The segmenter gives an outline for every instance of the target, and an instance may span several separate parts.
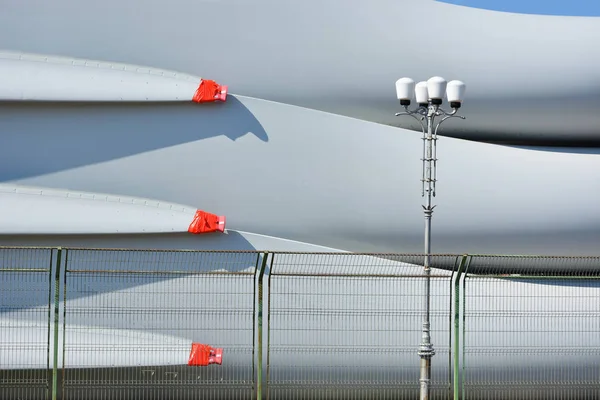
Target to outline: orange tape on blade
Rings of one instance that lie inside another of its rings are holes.
[[[211,80],[202,80],[192,99],[194,102],[201,103],[220,101],[225,102],[227,94],[228,87],[225,85],[218,85],[215,81]]]
[[[208,213],[201,210],[197,210],[197,211],[190,225],[189,224],[188,232],[195,234],[211,232],[219,231],[224,232],[226,219],[224,216],[218,216],[214,214]]]
[[[222,360],[223,348],[213,348],[207,345],[198,343],[192,343],[190,355],[188,362],[188,366],[207,366],[211,364],[215,364],[222,365]]]

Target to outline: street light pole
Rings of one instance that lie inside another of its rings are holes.
[[[398,116],[408,115],[414,118],[420,123],[423,135],[422,182],[422,197],[426,197],[426,203],[423,207],[425,216],[425,224],[424,247],[425,253],[424,264],[425,286],[425,309],[422,327],[422,337],[418,352],[421,360],[420,365],[420,400],[428,400],[431,383],[431,358],[436,354],[431,342],[430,323],[430,279],[431,271],[430,266],[431,244],[431,221],[433,212],[432,197],[436,196],[435,187],[437,179],[437,159],[436,148],[438,127],[447,119],[457,117],[465,120],[465,117],[456,115],[458,108],[460,108],[466,87],[464,83],[457,81],[452,81],[448,83],[441,77],[434,77],[425,82],[415,83],[411,78],[402,78],[396,82],[397,96],[405,111],[394,115]],[[447,113],[440,106],[446,91],[452,111]],[[408,109],[414,91],[418,107],[412,111]],[[441,117],[440,121],[435,124],[436,117]],[[424,120],[427,128],[422,124]]]

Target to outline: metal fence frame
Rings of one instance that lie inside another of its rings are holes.
[[[9,267],[0,264],[0,278],[5,278],[6,275],[17,274],[22,277],[31,274],[30,276],[47,275],[47,281],[44,285],[47,290],[47,295],[38,308],[38,315],[44,308],[47,318],[46,337],[43,344],[45,346],[46,358],[44,371],[46,378],[40,382],[38,376],[43,375],[37,373],[40,368],[36,368],[30,371],[16,372],[21,370],[10,370],[0,375],[0,388],[8,389],[8,394],[3,398],[17,398],[22,390],[36,393],[37,388],[44,399],[52,397],[52,390],[56,376],[54,367],[50,368],[51,362],[55,357],[57,348],[52,331],[53,321],[53,314],[55,315],[59,303],[57,289],[53,286],[56,281],[52,277],[54,271],[53,267],[57,254],[57,249],[48,247],[12,247],[12,253],[16,253],[17,257],[10,257]],[[35,257],[33,257],[34,267],[29,265],[30,257],[23,257],[26,261],[17,256],[24,253],[29,254],[42,253],[46,259],[47,267],[42,267],[35,265]],[[13,293],[14,287],[1,287],[0,300],[5,296]],[[17,309],[9,305],[7,309],[9,314]],[[0,343],[0,357],[6,356],[1,350],[4,343]],[[0,261],[5,261],[6,252],[0,256]],[[22,375],[22,379],[14,378],[15,374]],[[30,305],[35,312],[35,303]],[[27,372],[29,372],[32,377],[27,377]],[[0,302],[0,307],[4,306]]]
[[[468,398],[470,389],[465,380],[467,376],[469,344],[467,340],[469,318],[474,318],[469,308],[469,288],[486,279],[548,280],[548,282],[566,279],[600,283],[600,257],[493,256],[465,255],[432,256],[432,268],[445,269],[449,274],[444,276],[448,281],[449,296],[447,313],[448,323],[448,377],[445,383],[448,388],[446,398]],[[43,306],[47,312],[48,320],[46,346],[47,351],[46,380],[33,382],[24,377],[20,381],[0,370],[0,393],[16,397],[15,393],[28,396],[32,388],[37,388],[42,397],[55,399],[64,398],[64,387],[65,365],[60,366],[67,344],[63,341],[67,309],[63,305],[68,298],[67,279],[74,272],[69,270],[69,251],[100,251],[140,252],[144,250],[114,249],[83,249],[52,247],[1,247],[0,252],[0,261],[7,265],[0,265],[0,278],[4,279],[12,273],[24,273],[47,274],[47,301]],[[304,269],[298,269],[297,274],[318,279],[333,275],[331,271],[324,273],[307,267],[319,265],[308,258],[316,260],[320,257],[347,258],[362,256],[376,258],[385,266],[388,259],[411,264],[418,267],[423,265],[424,255],[364,253],[312,253],[253,251],[238,252],[216,251],[145,250],[154,253],[164,252],[211,255],[228,254],[245,254],[255,258],[252,273],[252,346],[252,379],[250,396],[258,399],[269,398],[269,388],[273,383],[270,374],[273,367],[270,361],[271,349],[271,307],[277,300],[271,290],[274,280],[291,273],[282,272],[278,262],[283,257],[296,256],[305,258]],[[48,268],[27,268],[27,259],[16,262],[6,261],[9,253],[13,252],[15,256],[28,251],[46,252],[48,256]],[[382,274],[367,270],[363,264],[360,271],[351,269],[334,272],[334,276],[340,279],[355,276],[386,279],[394,276],[388,272]],[[553,272],[542,274],[539,267],[553,266]],[[417,354],[418,342],[415,342],[414,367],[420,363]],[[434,347],[440,348],[445,346],[434,338]],[[439,353],[434,359],[434,368],[441,358]],[[589,348],[600,353],[600,347]],[[4,326],[0,319],[0,335]],[[418,381],[414,381],[414,387],[418,389]],[[441,261],[445,256],[453,259]],[[0,303],[0,309],[8,309]],[[264,319],[265,306],[267,314]]]
[[[270,357],[272,352],[272,341],[271,334],[274,328],[271,321],[272,309],[273,293],[274,281],[281,279],[299,277],[309,277],[317,279],[329,279],[340,280],[356,278],[366,280],[426,280],[422,267],[424,259],[423,254],[346,253],[320,253],[274,252],[270,259],[268,281],[268,328],[267,332],[268,338],[267,361],[266,398],[270,399],[270,388],[277,386],[277,382],[271,379],[270,372],[272,368]],[[464,256],[450,255],[432,255],[429,262],[433,268],[438,268],[447,272],[428,276],[433,281],[447,282],[448,308],[437,312],[445,314],[438,318],[447,318],[448,343],[434,339],[434,345],[438,354],[434,358],[436,365],[447,364],[448,374],[446,380],[434,386],[432,398],[441,397],[445,386],[448,399],[452,397],[452,320],[453,284],[454,276],[460,265],[464,264]],[[418,394],[419,385],[418,381],[419,359],[417,354],[418,342],[406,347],[404,351],[414,355],[414,379],[408,387],[400,382],[390,381],[383,385],[371,383],[373,389],[384,395],[394,395],[400,392],[413,396]],[[347,390],[341,397],[339,393],[333,397],[346,398],[367,395],[364,382],[360,384],[354,383],[350,385],[332,381],[324,386],[332,392]],[[296,381],[294,388],[310,399],[312,390],[317,388],[308,381],[302,383]],[[279,271],[283,268],[276,262],[285,256],[290,257],[300,257],[300,262],[287,262],[288,266],[299,267],[292,271]],[[357,265],[349,263],[340,270],[339,263],[344,264],[345,258],[363,257],[365,262]],[[402,272],[401,266],[396,264],[408,264],[414,268]],[[418,321],[413,330],[421,334],[421,321]],[[423,309],[419,303],[419,309],[411,311],[422,315]],[[445,362],[441,356],[444,352],[448,353]],[[432,328],[440,333],[439,328],[434,324]],[[444,296],[439,294],[432,294],[432,297]],[[303,271],[303,267],[313,267]],[[356,293],[359,297],[365,293]],[[364,270],[369,267],[369,271]]]
[[[572,256],[568,257],[552,256],[490,255],[466,255],[455,278],[455,319],[454,328],[455,332],[454,389],[454,398],[472,399],[474,393],[475,399],[483,396],[482,387],[470,387],[466,381],[469,376],[468,370],[468,354],[477,351],[468,349],[471,345],[467,339],[467,333],[471,325],[468,320],[478,318],[476,312],[469,308],[469,294],[480,285],[484,285],[487,280],[496,284],[513,282],[558,285],[565,282],[581,281],[600,288],[600,257],[588,256]],[[547,373],[550,377],[547,382],[534,384],[526,379],[519,381],[489,383],[484,386],[486,399],[514,397],[516,393],[525,398],[543,398],[561,396],[580,398],[592,398],[600,395],[600,379],[593,384],[573,378],[556,381],[553,373]],[[518,350],[542,358],[547,354],[561,354],[561,345],[557,344],[550,353],[545,347],[527,346]],[[513,294],[491,292],[500,299],[511,299],[531,298],[526,292]],[[578,349],[582,352],[592,352],[596,355],[600,354],[600,347],[596,344],[584,349]],[[521,312],[531,319],[537,310],[534,303],[533,309]],[[547,322],[554,310],[536,317]],[[505,312],[504,318],[510,317],[514,318],[520,316]],[[564,293],[556,295],[556,299],[565,299]],[[513,332],[511,333],[536,333],[526,330]],[[557,332],[567,336],[574,331]],[[544,335],[551,334],[552,330],[544,329]],[[512,366],[523,368],[517,361]],[[600,317],[600,307],[594,315]],[[600,373],[600,363],[596,367]],[[545,376],[541,369],[538,373]],[[529,325],[535,321],[528,320]],[[512,343],[513,347],[519,343]],[[499,388],[500,392],[493,392]]]
[[[18,268],[7,268],[0,265],[0,278],[11,272],[44,273],[48,274],[49,297],[47,302],[48,318],[47,325],[48,333],[47,354],[48,362],[45,369],[49,380],[43,384],[46,390],[45,397],[53,399],[67,398],[65,390],[69,382],[65,380],[68,365],[65,361],[65,352],[69,344],[65,339],[65,334],[69,310],[65,305],[70,293],[67,289],[68,277],[74,274],[115,273],[147,274],[152,275],[153,271],[115,271],[72,270],[68,254],[80,251],[103,252],[158,253],[168,253],[206,256],[231,255],[243,255],[254,259],[251,272],[202,272],[196,274],[212,278],[216,276],[232,277],[241,276],[248,276],[248,292],[252,294],[251,313],[251,326],[247,327],[251,334],[251,346],[250,355],[251,381],[241,386],[251,386],[247,397],[255,397],[261,391],[256,379],[256,332],[257,324],[262,329],[262,324],[258,324],[256,310],[260,303],[255,284],[261,271],[260,267],[266,265],[260,260],[266,253],[255,251],[217,251],[153,250],[110,249],[100,249],[37,247],[0,247],[0,262],[3,254],[27,250],[44,250],[50,252],[50,260],[48,269]],[[9,390],[9,382],[15,398],[27,398],[32,383],[25,379],[18,381],[14,379],[10,382],[3,381],[0,375],[0,396],[4,390]],[[178,273],[182,275],[189,275],[193,273],[189,271],[169,272],[161,271],[166,274]],[[0,334],[3,327],[0,323]],[[0,309],[5,307],[0,303]],[[33,398],[39,398],[38,394]]]

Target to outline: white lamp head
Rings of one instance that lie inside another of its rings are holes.
[[[397,97],[400,102],[401,106],[409,106],[414,93],[415,82],[412,79],[404,77],[396,81],[396,87]]]
[[[462,81],[454,80],[447,83],[447,97],[451,107],[454,108],[460,108],[465,95],[466,85]]]
[[[445,79],[436,75],[435,77],[430,78],[427,82],[428,93],[432,103],[438,105],[442,104],[442,101],[446,91],[446,87],[447,83]]]
[[[416,102],[420,105],[425,107],[428,103],[429,98],[427,82],[423,81],[416,83],[415,90]]]

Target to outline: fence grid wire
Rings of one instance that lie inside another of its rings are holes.
[[[254,388],[254,284],[258,254],[250,252],[175,252],[68,250],[64,289],[66,303],[63,329],[65,341],[64,349],[63,387],[65,399],[89,398],[89,388],[93,387],[102,393],[102,398],[148,398],[153,395],[162,398],[251,398]],[[223,364],[204,367],[191,367],[187,365],[193,341],[224,349]]]
[[[515,398],[541,399],[554,398],[597,398],[600,393],[600,257],[525,257],[509,256],[501,257],[473,256],[464,283],[463,383],[463,397],[496,399]]]
[[[267,370],[267,398],[383,398],[418,397],[419,361],[417,350],[420,342],[424,305],[423,289],[425,280],[422,266],[423,256],[407,256],[364,254],[280,254],[273,254],[269,279],[268,353]],[[431,398],[447,398],[450,390],[449,369],[450,296],[452,272],[456,264],[457,256],[438,256],[432,258],[432,264],[447,267],[431,275],[431,315],[432,337],[436,353],[432,361],[435,366],[433,370]]]
[[[425,304],[424,255],[385,254],[197,251],[48,248],[0,248],[0,399],[241,398],[417,398],[419,387],[419,348]],[[503,398],[600,398],[600,257],[562,257],[447,255],[431,256],[431,322],[433,347],[431,399]],[[192,342],[224,349],[222,365],[188,366]]]
[[[52,355],[51,330],[52,326],[51,313],[54,302],[53,280],[50,274],[54,254],[52,249],[42,248],[0,248],[0,394],[2,399],[46,399],[50,397],[51,381]]]

